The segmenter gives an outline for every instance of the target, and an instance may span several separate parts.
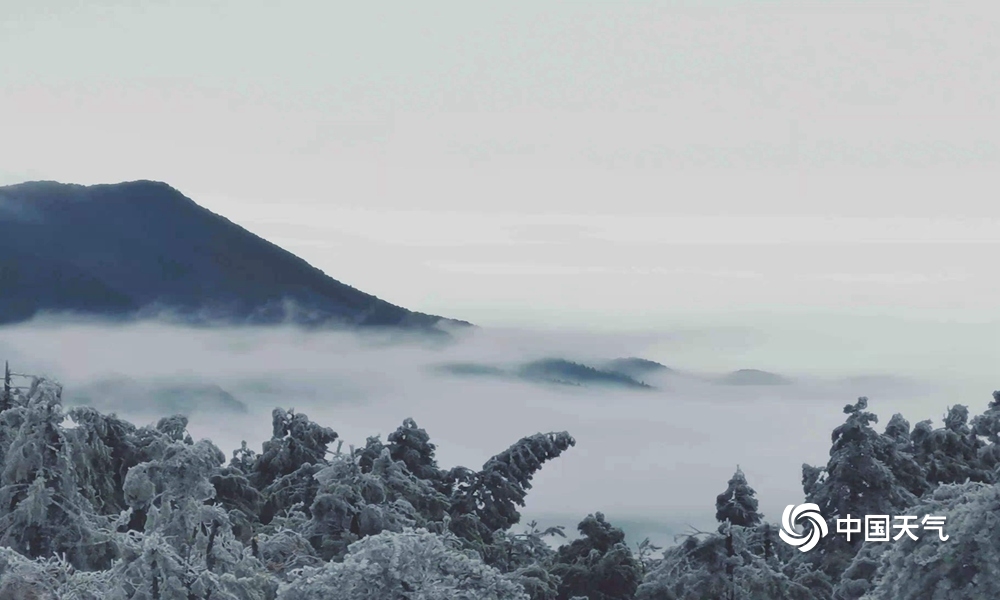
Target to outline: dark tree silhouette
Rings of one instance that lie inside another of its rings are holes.
[[[749,527],[756,526],[761,522],[762,516],[758,511],[758,502],[756,498],[756,493],[749,485],[742,470],[738,466],[736,471],[728,483],[727,489],[716,498],[716,519],[721,523],[729,523],[736,526]]]
[[[583,537],[559,548],[551,571],[561,579],[558,596],[558,600],[568,600],[575,597],[584,597],[590,600],[625,600],[633,597],[641,581],[644,569],[638,560],[627,547],[623,531],[607,522],[604,515],[600,512],[587,516],[577,527]]]

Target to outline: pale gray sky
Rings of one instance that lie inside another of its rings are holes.
[[[1000,130],[996,101],[1000,86],[1000,10],[988,2],[502,2],[160,1],[3,0],[0,14],[0,184],[40,178],[88,184],[140,179],[166,180],[196,201],[306,258],[336,278],[407,307],[476,321],[638,326],[701,314],[712,320],[735,311],[857,311],[998,318]]]

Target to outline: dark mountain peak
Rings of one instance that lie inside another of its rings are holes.
[[[183,196],[180,191],[165,182],[154,180],[135,180],[117,183],[99,184],[86,184],[66,183],[53,180],[32,180],[0,187],[0,189],[7,191],[28,191],[67,192],[75,190],[89,190],[112,189],[126,190],[140,188],[151,188],[171,191],[179,196]]]
[[[0,286],[6,290],[0,301],[0,323],[24,320],[42,312],[67,312],[126,318],[160,311],[190,322],[216,321],[258,324],[292,322],[307,325],[382,326],[437,330],[439,325],[464,323],[406,310],[333,279],[300,258],[204,208],[165,182],[143,180],[116,184],[78,185],[39,180],[0,188],[0,224],[5,228],[0,240]]]
[[[87,203],[92,208],[102,205],[115,205],[134,204],[139,206],[152,204],[197,207],[196,203],[175,188],[164,182],[149,180],[140,180],[111,184],[100,184],[88,185],[64,183],[48,180],[38,180],[0,187],[0,197],[26,206],[33,205],[39,206],[66,205],[76,203]]]

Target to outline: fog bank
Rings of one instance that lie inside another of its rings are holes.
[[[369,435],[387,435],[409,416],[430,433],[441,466],[477,467],[521,437],[540,431],[568,430],[578,445],[542,469],[528,498],[524,517],[572,526],[587,513],[601,510],[633,532],[644,532],[663,542],[683,526],[713,527],[715,498],[739,464],[756,490],[765,516],[774,521],[785,505],[801,501],[801,463],[825,464],[833,428],[843,421],[842,407],[865,394],[883,424],[898,410],[913,423],[930,417],[938,422],[949,404],[966,403],[975,415],[985,408],[993,387],[974,388],[955,368],[929,369],[934,355],[916,356],[919,346],[905,339],[852,348],[827,344],[830,338],[809,331],[753,328],[681,329],[642,334],[617,334],[559,330],[478,329],[465,332],[446,344],[338,332],[308,333],[290,328],[194,329],[150,323],[117,326],[37,322],[0,329],[0,360],[9,360],[14,371],[51,377],[64,383],[66,403],[85,402],[143,424],[176,411],[190,414],[192,435],[210,438],[228,454],[245,440],[256,450],[271,435],[270,412],[275,406],[292,408],[337,431],[346,445],[363,445]],[[661,362],[675,370],[649,374],[650,390],[537,383],[506,377],[454,376],[435,367],[450,363],[474,363],[506,367],[545,357],[558,357],[593,365],[622,356],[640,356]],[[742,368],[767,368],[789,379],[786,385],[722,385],[717,376]],[[910,355],[922,369],[899,368]],[[858,369],[857,351],[866,356],[866,368]],[[988,359],[991,346],[979,349]]]

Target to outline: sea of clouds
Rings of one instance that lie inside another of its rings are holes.
[[[619,334],[537,329],[470,328],[447,340],[384,333],[308,332],[290,327],[256,328],[194,328],[151,322],[122,325],[39,320],[0,329],[0,360],[8,359],[14,372],[51,377],[62,383],[67,404],[88,403],[142,425],[174,412],[188,413],[193,436],[210,438],[227,454],[246,440],[256,451],[271,434],[270,411],[277,406],[292,408],[337,431],[345,447],[363,445],[368,435],[386,436],[409,416],[430,433],[441,467],[460,465],[476,468],[523,436],[546,431],[570,431],[578,443],[536,475],[523,515],[545,526],[561,524],[571,530],[585,514],[600,510],[626,529],[634,543],[646,535],[663,544],[690,527],[706,529],[714,527],[714,502],[739,464],[756,490],[765,516],[775,521],[785,505],[802,501],[801,465],[826,463],[832,429],[844,420],[843,406],[866,394],[883,425],[898,410],[913,423],[929,417],[937,422],[951,403],[969,404],[973,414],[983,411],[993,388],[973,389],[952,370],[902,369],[891,358],[906,349],[883,339],[883,363],[897,369],[879,371],[879,354],[866,345],[870,368],[856,371],[845,353],[840,371],[830,368],[838,355],[827,347],[809,347],[808,337],[783,340],[755,329],[683,330],[641,334]],[[642,355],[678,369],[644,377],[654,390],[548,384],[501,377],[456,376],[437,367],[452,363],[473,363],[509,367],[539,358],[558,357],[598,366],[606,359]],[[786,358],[788,385],[721,385],[716,376],[731,370],[761,366],[744,362],[766,356],[768,367]],[[803,355],[817,355],[815,370],[804,368]],[[770,354],[747,353],[751,347],[771,347]]]

